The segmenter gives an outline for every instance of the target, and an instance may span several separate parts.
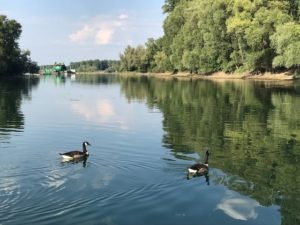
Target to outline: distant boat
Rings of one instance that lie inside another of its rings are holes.
[[[75,75],[76,74],[76,70],[74,69],[71,69],[67,70],[64,72],[66,76]]]

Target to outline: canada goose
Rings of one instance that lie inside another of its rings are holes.
[[[208,163],[209,151],[207,150],[206,149],[205,158],[204,164],[198,163],[195,164],[188,168],[188,173],[192,175],[196,175],[201,176],[207,174],[209,168]]]
[[[84,141],[82,145],[83,151],[78,151],[78,150],[66,152],[67,153],[59,153],[63,158],[65,160],[72,160],[77,159],[84,158],[89,156],[89,154],[87,150],[87,146],[92,144],[88,143],[90,142]]]

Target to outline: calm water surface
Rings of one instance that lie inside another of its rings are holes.
[[[300,87],[300,83],[258,83],[241,81],[227,82],[162,80],[143,77],[94,76],[78,76],[74,79],[63,79],[51,77],[31,78],[20,80],[0,80],[0,225],[40,224],[148,224],[233,225],[237,224],[258,225],[300,225],[300,212]],[[197,161],[203,162],[205,146],[211,150],[209,176],[187,179],[186,168]],[[57,153],[80,148],[85,139],[93,145],[89,148],[90,156],[86,161],[63,163]]]

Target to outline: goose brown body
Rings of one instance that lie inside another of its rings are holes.
[[[188,168],[188,173],[191,174],[199,175],[199,176],[203,175],[207,173],[209,168],[208,164],[208,160],[209,154],[208,150],[206,150],[205,159],[205,160],[204,164],[200,163],[197,163],[193,165]]]
[[[87,150],[87,146],[91,144],[90,143],[86,141],[84,141],[82,145],[83,151],[80,151],[76,150],[63,153],[60,153],[60,155],[64,158],[62,159],[69,160],[78,159],[86,157],[90,156],[89,155],[89,154]]]
[[[198,173],[206,173],[208,170],[208,166],[204,164],[197,163],[197,164],[192,165],[189,169],[192,171],[194,171]]]

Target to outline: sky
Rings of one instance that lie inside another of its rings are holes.
[[[163,0],[59,0],[0,0],[0,14],[4,14],[10,19],[16,19],[22,26],[22,33],[19,42],[21,50],[30,50],[31,54],[31,59],[41,65],[53,64],[55,62],[62,62],[66,64],[77,61],[93,59],[119,59],[119,55],[123,52],[127,45],[136,46],[140,44],[144,44],[149,38],[157,38],[163,36],[163,29],[162,27],[165,16],[162,11]]]

